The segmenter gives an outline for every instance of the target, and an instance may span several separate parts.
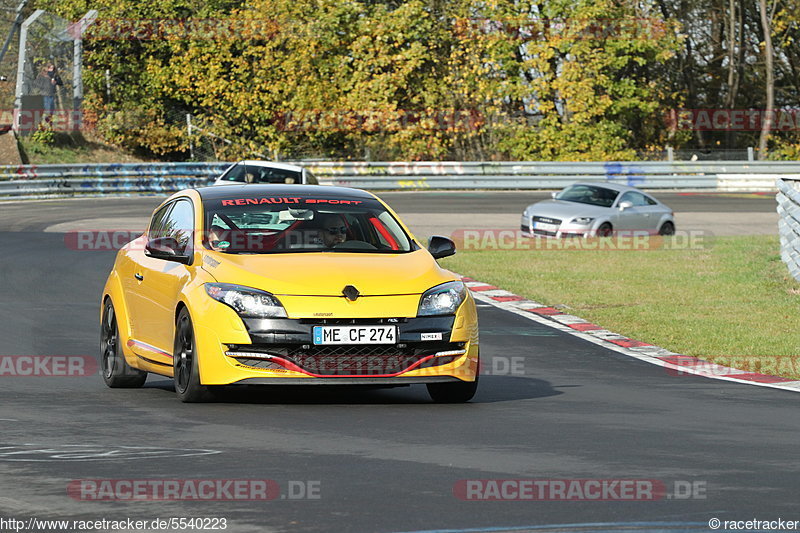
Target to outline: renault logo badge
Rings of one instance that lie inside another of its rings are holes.
[[[360,295],[360,293],[353,285],[348,285],[343,289],[342,293],[348,300],[352,301],[356,301]]]

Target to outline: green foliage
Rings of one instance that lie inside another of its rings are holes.
[[[262,0],[230,1],[168,0],[156,4],[122,0],[50,0],[36,3],[75,21],[90,7],[99,10],[99,20],[89,36],[113,36],[120,20],[148,21],[140,38],[90,38],[85,41],[86,106],[97,114],[96,128],[110,143],[167,157],[186,157],[189,142],[183,117],[190,112],[197,127],[233,142],[219,147],[218,157],[231,159],[259,153],[290,156],[322,156],[382,159],[622,159],[632,157],[636,149],[666,142],[662,118],[667,105],[681,100],[660,85],[653,67],[673,56],[681,42],[669,20],[643,31],[638,24],[656,10],[651,1],[553,0],[541,5],[526,2],[454,0],[431,2],[412,0],[401,3],[325,0]],[[217,20],[211,31],[158,32],[153,36],[154,20]],[[107,93],[106,69],[110,80],[110,98]]]
[[[55,144],[56,137],[56,133],[51,126],[43,122],[42,122],[31,135],[31,141],[40,145],[50,146]]]

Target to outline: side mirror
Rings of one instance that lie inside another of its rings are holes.
[[[618,206],[620,211],[633,207],[633,206],[632,202],[628,201],[622,201]]]
[[[456,251],[454,242],[448,238],[441,236],[430,236],[428,243],[428,250],[435,259],[438,259],[454,255]]]
[[[554,191],[550,193],[552,199],[556,199],[556,197],[558,193]]]
[[[145,254],[154,258],[183,263],[188,263],[191,257],[178,254],[179,245],[176,239],[172,237],[160,237],[148,240],[145,249]]]

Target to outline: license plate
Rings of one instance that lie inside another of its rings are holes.
[[[313,329],[313,341],[315,345],[358,344],[396,344],[397,330],[396,326],[315,326]]]
[[[536,229],[547,231],[557,231],[559,227],[559,225],[540,222],[534,222],[533,224],[533,228]]]

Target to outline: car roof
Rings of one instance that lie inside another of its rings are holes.
[[[576,182],[571,185],[585,185],[601,187],[619,192],[636,191],[645,194],[649,194],[635,187],[626,185],[609,182]]]
[[[273,184],[243,184],[239,185],[227,185],[223,187],[204,187],[195,189],[200,195],[203,200],[234,199],[244,195],[251,196],[261,195],[273,197],[284,195],[289,195],[299,197],[334,198],[347,199],[362,199],[376,200],[373,195],[363,190],[345,187],[339,187],[323,185],[309,185],[301,184],[295,185]]]
[[[286,170],[290,170],[298,172],[302,171],[303,167],[298,166],[284,163],[280,163],[276,162],[259,160],[241,160],[233,164],[235,165],[239,165],[256,166],[273,168]]]

